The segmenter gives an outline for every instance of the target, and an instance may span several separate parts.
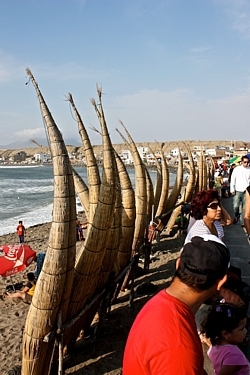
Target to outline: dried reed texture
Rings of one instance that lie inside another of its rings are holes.
[[[190,202],[192,197],[194,193],[195,183],[195,172],[194,163],[191,162],[190,164],[184,163],[185,167],[189,170],[189,175],[188,182],[186,188],[182,187],[182,191],[181,192],[182,196],[181,201],[186,202]],[[181,213],[182,206],[178,206],[172,213],[170,218],[167,224],[167,231],[169,234],[175,224],[177,218]],[[191,152],[190,151],[191,157],[190,161],[191,160],[193,161]],[[189,157],[190,159],[190,154]]]
[[[128,143],[125,137],[118,131],[120,130],[116,129],[124,141],[128,146],[133,157],[134,166],[135,170],[135,189],[136,211],[136,217],[135,224],[134,237],[132,247],[132,255],[137,253],[144,240],[144,234],[146,226],[147,220],[147,195],[146,184],[145,167],[142,161],[137,148],[133,140],[128,131],[121,121],[120,122],[126,133],[129,141]]]
[[[121,235],[121,216],[122,212],[121,193],[120,184],[117,184],[116,200],[114,216],[113,217],[113,221],[109,235],[102,264],[100,274],[98,278],[97,290],[101,290],[110,280],[111,272],[112,274],[112,279],[114,279],[114,265],[117,257]]]
[[[68,99],[74,111],[76,118],[78,126],[78,130],[83,144],[86,161],[88,179],[89,195],[89,209],[88,220],[92,222],[94,216],[96,211],[96,206],[97,206],[100,188],[101,183],[99,171],[94,153],[93,148],[84,124],[80,115],[75,105],[72,95],[69,92]]]
[[[198,162],[198,191],[202,191],[203,190],[204,182],[204,155],[202,145],[201,147],[200,154]]]
[[[126,267],[128,263],[131,256],[132,248],[132,244],[134,235],[135,221],[136,212],[135,203],[135,195],[134,190],[132,186],[130,178],[125,166],[118,154],[115,151],[115,155],[117,166],[121,187],[122,212],[121,215],[121,234],[118,252],[117,256],[116,265],[117,273],[121,270]]]
[[[215,163],[212,157],[211,156],[210,154],[208,157],[208,186],[209,188],[213,187],[213,183],[215,171],[216,167],[215,169]]]
[[[185,200],[186,202],[190,202],[193,196],[196,182],[196,178],[195,167],[193,158],[189,145],[188,145],[184,143],[184,144],[186,147],[187,152],[189,160],[189,164],[187,164],[187,167],[189,171],[189,175],[188,182],[186,187]]]
[[[203,189],[206,190],[207,190],[208,186],[208,165],[205,157],[204,156],[203,169]]]
[[[157,229],[158,231],[162,231],[167,224],[170,218],[171,214],[171,210],[173,209],[177,201],[180,194],[181,189],[183,180],[183,161],[182,156],[180,151],[179,149],[178,166],[177,173],[175,183],[173,188],[167,200],[166,209],[167,213],[169,210],[170,212],[165,215],[159,219],[158,218]]]
[[[77,172],[74,168],[72,168],[74,181],[75,190],[83,207],[85,212],[86,219],[88,222],[89,212],[89,189],[88,187],[82,178]]]
[[[166,212],[168,195],[169,191],[169,172],[167,163],[163,152],[163,148],[161,146],[161,157],[162,177],[162,188],[159,202],[158,207],[156,212],[156,216],[160,216]]]
[[[22,370],[22,375],[48,375],[52,353],[53,341],[48,344],[42,341],[45,335],[56,326],[58,312],[62,311],[62,321],[65,321],[66,314],[73,281],[76,246],[75,226],[76,212],[75,192],[71,166],[66,148],[60,132],[57,127],[52,117],[35,80],[30,70],[26,69],[31,81],[35,88],[46,128],[52,156],[54,172],[54,198],[52,223],[49,240],[48,248],[42,270],[40,274],[30,308],[28,314],[25,326],[23,339]]]
[[[195,195],[198,191],[199,193],[199,171],[197,168],[195,172],[196,176],[195,191]]]
[[[154,192],[152,180],[148,170],[146,166],[145,167],[146,185],[147,200],[146,217],[147,219],[146,224],[147,226],[152,218],[152,212],[154,204]]]
[[[167,210],[173,209],[178,199],[178,197],[180,194],[181,189],[183,181],[183,159],[179,148],[178,165],[178,166],[176,178],[174,186],[168,198],[167,203]]]
[[[148,143],[148,147],[150,151],[154,157],[156,165],[157,170],[156,171],[156,179],[154,187],[154,209],[153,216],[155,216],[157,211],[160,199],[162,188],[162,170],[161,163],[159,163],[158,158],[157,158],[149,144]]]
[[[89,216],[88,232],[84,243],[78,255],[75,268],[75,276],[68,311],[68,318],[71,318],[81,311],[85,304],[95,293],[100,273],[109,234],[113,219],[115,206],[116,190],[116,167],[112,144],[109,135],[102,107],[101,94],[101,89],[97,90],[99,100],[98,107],[94,99],[92,102],[100,122],[102,132],[103,152],[103,171],[101,185],[98,202],[96,207],[95,214]],[[80,319],[66,336],[65,343],[72,339],[74,340],[82,327],[82,320]]]

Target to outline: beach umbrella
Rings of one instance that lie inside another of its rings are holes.
[[[19,245],[6,244],[1,247],[0,262],[0,275],[3,277],[11,276],[17,273],[22,271],[33,262],[36,258],[36,252],[28,245],[21,244]]]
[[[230,165],[237,162],[237,159],[241,158],[239,156],[235,156],[229,160],[229,163]]]

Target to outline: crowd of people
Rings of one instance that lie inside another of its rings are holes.
[[[209,346],[208,355],[213,365],[215,375],[250,375],[250,364],[239,345],[246,340],[246,332],[247,312],[250,296],[250,286],[241,280],[239,269],[230,263],[230,252],[226,244],[223,226],[235,224],[240,220],[240,213],[244,219],[243,224],[250,238],[250,175],[249,160],[247,156],[243,156],[239,166],[232,165],[229,171],[225,169],[217,171],[214,180],[214,186],[209,189],[197,193],[193,198],[191,204],[191,214],[185,242],[176,264],[176,270],[171,283],[167,289],[162,290],[147,302],[137,316],[130,331],[125,348],[123,360],[123,375],[176,374],[186,374],[190,375],[205,374],[203,353],[200,334],[204,335]],[[226,184],[228,192],[225,196],[233,195],[233,205],[234,217],[232,218],[222,205],[222,188]],[[204,303],[210,306],[205,320],[201,323],[202,333],[195,319],[197,312]]]

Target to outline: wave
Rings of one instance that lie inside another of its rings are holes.
[[[47,186],[31,186],[25,185],[27,186],[19,187],[9,187],[7,188],[1,187],[1,192],[2,194],[7,193],[7,194],[16,193],[23,193],[28,194],[37,193],[41,193],[52,192],[54,189],[53,185]]]
[[[46,206],[41,208],[40,208],[35,211],[29,212],[27,212],[21,215],[15,216],[11,218],[3,220],[0,220],[0,235],[2,235],[15,232],[15,230],[19,220],[22,220],[26,228],[37,224],[41,224],[46,222],[50,222],[52,219],[52,212],[53,204],[50,204]]]
[[[0,165],[0,169],[14,169],[29,168],[40,168],[44,166],[42,165]]]
[[[45,206],[37,209],[34,211],[23,213],[7,219],[1,220],[0,221],[0,236],[11,233],[14,233],[16,229],[19,220],[22,220],[26,228],[39,224],[42,224],[47,222],[51,222],[52,220],[53,203],[50,204]],[[76,209],[77,213],[85,210],[83,208],[79,202],[76,205]]]

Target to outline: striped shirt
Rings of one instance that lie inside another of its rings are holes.
[[[186,237],[185,241],[184,245],[185,244],[188,242],[190,242],[193,237],[198,236],[202,237],[205,234],[211,234],[210,230],[209,229],[206,225],[202,219],[200,220],[196,220],[196,221],[191,228]],[[224,236],[224,232],[223,228],[221,224],[217,219],[215,222],[214,220],[214,225],[217,231],[217,235],[220,240],[222,240]]]

